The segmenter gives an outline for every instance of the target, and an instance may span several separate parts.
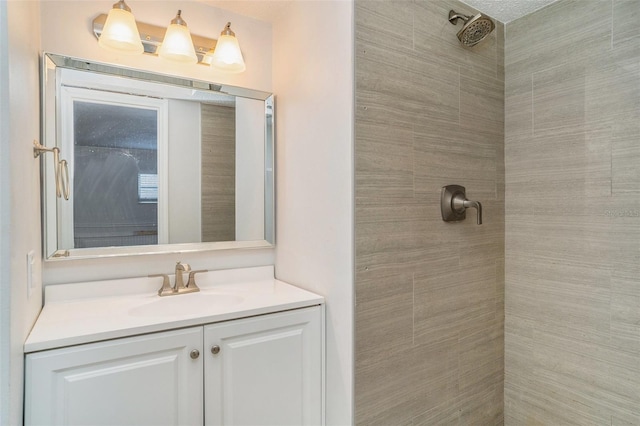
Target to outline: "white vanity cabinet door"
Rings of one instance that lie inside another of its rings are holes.
[[[205,425],[254,425],[320,425],[323,420],[323,359],[322,328],[323,316],[321,306],[302,309],[205,326],[204,354],[205,374]]]
[[[203,327],[196,327],[188,329],[140,336],[28,354],[26,360],[25,425],[203,425],[203,387],[202,383],[203,367],[202,357]],[[199,356],[193,360],[190,355],[193,350],[199,351]]]

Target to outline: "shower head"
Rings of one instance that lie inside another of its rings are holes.
[[[462,44],[469,47],[473,46],[481,41],[485,38],[494,30],[495,26],[494,22],[487,16],[481,13],[474,16],[470,16],[459,14],[452,10],[449,11],[449,21],[454,25],[458,24],[458,19],[462,19],[465,23],[462,29],[458,32],[457,36]]]

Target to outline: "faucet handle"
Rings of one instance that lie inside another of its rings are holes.
[[[174,293],[172,292],[175,290],[171,287],[170,282],[169,276],[166,274],[155,274],[147,276],[151,278],[157,277],[161,277],[163,278],[163,282],[162,286],[158,291],[158,296],[163,296]]]
[[[482,224],[482,206],[480,202],[468,200],[465,199],[463,202],[463,206],[465,209],[471,207],[472,207],[476,208],[477,214],[477,224],[480,225]]]
[[[195,289],[192,291],[199,291],[199,289],[195,281],[195,274],[204,272],[208,272],[208,270],[197,270],[195,271],[191,271],[189,274],[189,278],[186,287],[191,289]]]

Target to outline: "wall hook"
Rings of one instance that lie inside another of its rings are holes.
[[[56,188],[56,195],[59,199],[64,195],[65,200],[69,200],[70,193],[68,164],[66,160],[60,160],[60,150],[58,147],[48,148],[40,144],[37,140],[33,140],[34,148],[34,158],[38,158],[42,153],[52,152],[53,154],[55,182]]]
[[[447,222],[458,221],[464,220],[466,217],[466,209],[472,207],[476,209],[477,213],[477,224],[482,225],[482,206],[480,202],[468,200],[466,197],[466,191],[465,187],[457,185],[447,185],[441,189],[441,207],[442,219]]]

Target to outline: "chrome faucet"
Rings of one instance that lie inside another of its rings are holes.
[[[149,275],[149,277],[163,277],[163,282],[162,286],[158,291],[158,296],[167,296],[200,291],[195,281],[195,274],[202,272],[207,272],[207,270],[202,270],[192,271],[190,265],[182,263],[178,261],[175,268],[175,283],[173,287],[170,284],[170,280],[168,274],[161,274]],[[189,274],[187,283],[185,286],[183,275],[187,271]]]

